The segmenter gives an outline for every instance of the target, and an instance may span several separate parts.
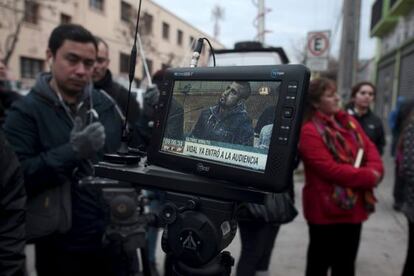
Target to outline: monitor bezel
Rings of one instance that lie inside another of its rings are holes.
[[[302,118],[305,95],[308,88],[310,74],[308,69],[302,65],[269,65],[265,66],[243,66],[221,67],[176,68],[167,70],[163,82],[159,87],[160,97],[154,123],[154,128],[150,146],[148,150],[148,163],[184,172],[188,172],[222,181],[224,186],[226,181],[243,186],[271,192],[281,192],[287,189],[288,179],[291,175],[293,162],[296,152]],[[273,130],[264,172],[236,166],[229,164],[173,154],[161,150],[164,131],[172,98],[175,81],[273,81],[280,82],[280,93],[276,107]],[[293,111],[290,130],[287,143],[282,143],[277,140],[283,119],[283,113],[286,106],[292,107]],[[288,102],[288,85],[293,82],[297,83],[297,95],[294,102]],[[196,187],[189,187],[189,189],[196,189]]]

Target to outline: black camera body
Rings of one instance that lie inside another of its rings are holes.
[[[123,241],[128,239],[133,236],[139,239],[139,247],[145,247],[146,234],[148,226],[156,224],[156,217],[152,214],[144,214],[145,200],[140,194],[140,188],[133,186],[129,183],[108,178],[92,177],[86,177],[79,181],[79,185],[88,185],[100,190],[106,206],[107,207],[108,221],[108,226],[105,233],[105,237],[110,240]]]

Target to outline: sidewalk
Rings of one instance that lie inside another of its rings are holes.
[[[386,171],[385,177],[376,192],[378,203],[376,207],[376,211],[364,225],[362,234],[360,247],[357,262],[357,276],[400,276],[406,253],[407,229],[405,217],[401,214],[395,212],[392,208],[392,190],[394,175],[393,162],[390,156],[387,155],[383,158]],[[306,262],[306,254],[308,239],[307,224],[302,215],[301,194],[304,179],[302,174],[295,175],[295,185],[296,205],[299,211],[299,215],[292,223],[282,226],[276,241],[271,262],[270,273],[271,276],[303,276]],[[231,252],[237,263],[240,252],[240,241],[237,235],[234,240],[226,250]],[[33,259],[33,248],[29,248],[28,260],[30,276],[34,276]],[[159,271],[162,272],[162,267],[164,255],[159,245],[157,249]],[[235,275],[235,266],[232,270],[232,275]]]

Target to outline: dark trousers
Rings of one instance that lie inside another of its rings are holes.
[[[242,247],[239,261],[237,267],[237,276],[254,276],[256,271],[266,271],[268,268],[275,240],[279,230],[279,226],[272,224],[253,221],[251,222],[239,222],[239,227]]]
[[[125,270],[125,268],[118,266],[112,251],[108,250],[73,252],[60,249],[55,246],[51,243],[45,242],[35,244],[36,270],[38,276],[88,276],[94,275],[105,276],[109,276],[128,275],[128,273],[120,270],[121,269]]]
[[[409,221],[408,222],[408,246],[406,259],[403,271],[403,276],[410,276],[414,275],[414,223]]]
[[[399,177],[399,172],[397,166],[395,166],[395,171],[394,176],[395,174],[394,181],[393,191],[394,203],[394,207],[396,210],[400,210],[401,207],[404,200],[404,180],[400,175]]]
[[[325,225],[309,224],[309,235],[310,239],[307,256],[306,276],[327,276],[329,268],[331,271],[331,276],[351,276],[355,275],[355,262],[359,246],[362,224],[333,224]]]

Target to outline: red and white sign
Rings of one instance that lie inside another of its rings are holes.
[[[311,70],[316,71],[323,71],[327,70],[330,45],[330,31],[316,31],[312,32],[309,32],[307,36],[307,65]]]

